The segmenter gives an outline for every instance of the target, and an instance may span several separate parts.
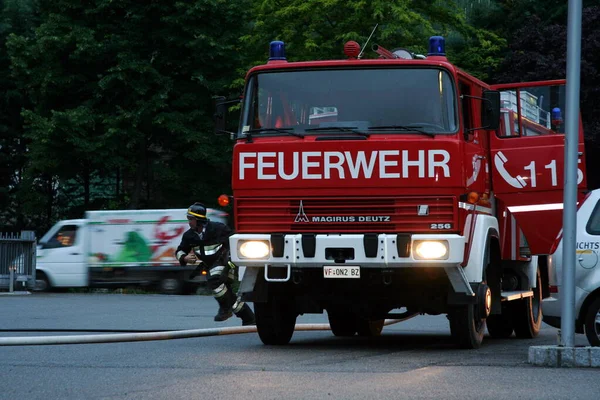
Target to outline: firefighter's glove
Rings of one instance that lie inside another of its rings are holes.
[[[201,261],[191,273],[188,278],[190,280],[201,274],[205,269],[206,265]]]
[[[194,264],[198,258],[192,253],[189,254],[185,255],[184,260],[186,263],[187,264]]]

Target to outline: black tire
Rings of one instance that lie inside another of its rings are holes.
[[[52,287],[50,282],[48,278],[44,272],[40,271],[36,271],[36,280],[33,289],[33,291],[38,292],[46,292],[50,291]]]
[[[515,333],[518,338],[533,338],[537,336],[541,328],[542,320],[542,292],[541,277],[539,269],[538,269],[536,278],[537,282],[536,288],[532,288],[534,295],[528,298],[514,301],[511,305],[512,310],[512,318],[514,325],[514,329]]]
[[[357,331],[357,325],[355,316],[351,314],[330,312],[328,310],[328,318],[331,330],[334,335],[340,337],[350,337],[355,335]]]
[[[587,309],[585,317],[585,330],[586,336],[591,346],[600,346],[600,298],[595,299]]]
[[[468,349],[475,349],[480,347],[483,340],[486,327],[486,321],[476,318],[475,306],[472,304],[467,304],[469,305],[456,306],[450,309],[448,315],[450,326],[451,334],[454,340],[461,348]]]
[[[176,276],[170,275],[172,276],[167,276],[163,277],[159,284],[159,289],[162,294],[173,295],[177,295],[182,294],[183,290],[184,282]]]
[[[503,307],[503,314],[495,315],[490,315],[486,320],[487,329],[489,334],[492,338],[501,339],[509,338],[512,334],[514,330],[514,326],[512,320],[508,314],[508,309]]]
[[[254,303],[255,315],[257,330],[261,341],[266,345],[284,345],[289,343],[294,332],[296,322],[297,314],[288,301],[280,296],[272,296],[267,303]]]
[[[383,319],[374,320],[370,319],[362,318],[357,321],[356,327],[357,325],[357,332],[359,336],[364,337],[373,337],[380,336],[383,328],[385,320]]]

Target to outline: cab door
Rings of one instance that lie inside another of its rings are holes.
[[[463,146],[464,151],[465,191],[468,192],[474,191],[482,194],[488,192],[489,184],[489,172],[486,163],[487,163],[485,150],[487,138],[485,132],[482,128],[482,123],[479,117],[481,105],[482,87],[468,80],[463,77],[459,82],[459,90],[461,101],[461,107],[463,126],[463,137],[464,141]]]
[[[565,80],[496,85],[491,88],[501,92],[501,124],[495,135],[490,136],[490,162],[492,173],[492,184],[497,203],[501,225],[511,225],[512,232],[522,230],[531,254],[548,254],[554,240],[562,226],[564,152],[565,141],[563,116],[565,115]],[[579,158],[578,185],[581,192],[586,189],[583,129],[579,120],[579,142],[578,146]]]
[[[57,287],[80,287],[88,285],[88,280],[87,267],[85,263],[83,230],[82,223],[75,221],[64,221],[59,223],[40,241],[37,259],[37,269],[44,271],[50,280],[51,285]]]

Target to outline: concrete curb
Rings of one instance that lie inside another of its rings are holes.
[[[0,296],[3,295],[29,295],[32,293],[28,291],[14,291],[12,292],[0,292]]]
[[[600,368],[600,347],[573,347],[551,346],[530,346],[528,354],[528,362],[534,366],[555,367],[585,367]]]

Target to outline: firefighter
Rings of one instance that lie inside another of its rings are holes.
[[[219,222],[210,221],[206,216],[207,210],[203,204],[195,203],[187,209],[187,217],[190,228],[183,235],[182,240],[176,251],[176,257],[182,266],[200,260],[200,268],[204,268],[208,273],[207,283],[219,305],[218,312],[214,318],[215,321],[224,321],[231,317],[233,313],[242,320],[242,325],[255,325],[255,315],[249,305],[237,298],[232,288],[235,277],[235,265],[230,260],[229,237],[233,232],[228,226]]]

